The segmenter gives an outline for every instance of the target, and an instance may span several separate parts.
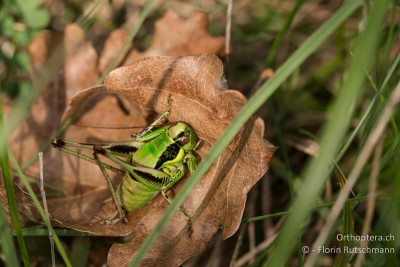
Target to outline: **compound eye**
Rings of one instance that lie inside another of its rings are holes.
[[[188,132],[185,131],[183,135],[179,140],[178,143],[183,146],[187,144],[188,142],[189,144],[190,138],[189,140]]]

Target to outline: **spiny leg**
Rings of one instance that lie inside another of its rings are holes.
[[[70,146],[76,148],[90,150],[93,152],[94,145],[98,147],[97,151],[99,154],[99,147],[103,150],[107,150],[111,153],[115,155],[130,159],[135,152],[142,146],[144,145],[144,142],[132,141],[119,142],[106,144],[90,144],[74,142],[56,138],[52,138],[51,145],[61,151],[78,157],[93,163],[97,163],[95,159],[79,152],[74,150],[69,149]],[[115,172],[124,172],[124,171],[109,165],[103,162],[104,167]]]
[[[101,160],[99,159],[98,154],[98,149],[102,150],[103,149],[97,146],[93,146],[93,157],[100,168],[104,177],[105,177],[107,183],[112,194],[112,197],[116,206],[119,215],[119,219],[124,223],[127,223],[127,219],[124,212],[121,207],[122,207],[120,200],[117,196],[110,178]],[[117,222],[113,222],[111,223],[115,223]]]
[[[164,181],[164,185],[161,187],[161,191],[164,198],[171,204],[172,201],[170,197],[167,195],[166,190],[170,189],[173,185],[177,183],[184,175],[185,173],[185,169],[183,164],[174,164],[172,165],[168,165],[163,167],[163,171],[166,173],[169,173],[170,177],[169,181]],[[192,226],[190,217],[189,216],[183,208],[184,207],[180,207],[179,210],[183,215],[189,226],[189,232],[191,233],[192,229],[191,226]]]
[[[156,126],[160,124],[166,119],[167,119],[170,113],[171,109],[171,104],[172,100],[170,95],[168,96],[167,111],[165,112],[159,117],[150,125],[146,128],[142,130],[139,134],[135,133],[131,133],[131,137],[136,138],[136,140],[140,139],[141,137],[145,135],[149,132]]]
[[[194,155],[190,152],[188,152],[185,157],[184,159],[184,163],[186,163],[191,174],[193,174],[193,173],[196,168],[196,160]]]
[[[189,236],[193,231],[192,226],[192,222],[189,215],[186,212],[183,208],[184,207],[180,207],[179,210],[184,217],[188,225]],[[169,203],[170,204],[172,203],[172,199],[167,195],[166,190],[164,187],[161,190],[161,192],[163,196]]]
[[[96,160],[93,158],[76,151],[63,147],[55,147],[58,149],[63,152],[73,155],[90,162],[96,164],[97,164]],[[103,163],[104,167],[112,171],[117,172],[123,172],[123,171],[105,163]]]

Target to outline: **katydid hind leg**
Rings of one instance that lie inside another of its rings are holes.
[[[127,172],[128,172],[140,182],[155,190],[160,191],[163,185],[163,181],[169,178],[168,174],[165,173],[159,170],[141,166],[137,166],[126,162],[120,159],[108,151],[100,148],[98,152],[119,165]],[[158,180],[159,180],[159,182],[149,181],[146,178],[142,177],[136,172],[141,172],[150,175],[154,178]]]
[[[105,178],[111,192],[112,196],[114,202],[118,212],[119,218],[123,223],[127,223],[127,219],[123,210],[121,202],[114,189],[113,185],[109,176],[102,162],[98,156],[98,150],[102,150],[103,149],[97,146],[93,146],[93,157],[101,170]]]
[[[96,160],[94,158],[68,148],[70,146],[66,145],[65,146],[65,141],[61,139],[58,139],[54,138],[51,143],[53,147],[63,152],[77,157],[95,164],[97,164]],[[123,171],[119,169],[105,163],[103,163],[103,166],[108,169],[115,172],[123,172]],[[93,153],[93,145],[91,145],[90,148]],[[80,148],[82,147],[77,147]]]

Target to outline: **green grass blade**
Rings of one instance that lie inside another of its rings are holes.
[[[63,66],[65,59],[65,53],[63,44],[62,44],[55,48],[53,52],[41,68],[37,74],[32,80],[32,86],[31,90],[25,90],[21,91],[18,97],[14,102],[11,110],[9,113],[6,128],[4,125],[0,125],[0,147],[6,147],[8,139],[11,134],[25,118],[38,97],[47,86],[54,78]],[[89,9],[89,11],[78,18],[77,22],[81,28],[84,28],[94,16],[99,9],[106,1],[104,0],[96,0]],[[55,131],[59,134],[65,130],[67,126],[67,122]],[[42,146],[40,151],[42,151],[49,146],[51,138],[49,138]],[[30,165],[38,156],[34,156],[28,162]],[[26,163],[24,169],[28,166]]]
[[[277,89],[288,77],[296,69],[304,62],[307,57],[317,50],[324,40],[338,27],[342,24],[349,15],[353,13],[356,9],[363,1],[361,0],[353,0],[346,3],[329,19],[300,46],[296,52],[279,68],[274,76],[269,80],[260,88],[243,108],[233,122],[227,128],[222,135],[211,149],[205,158],[203,159],[194,173],[187,181],[181,190],[177,195],[163,216],[149,235],[140,248],[130,266],[138,266],[142,258],[170,219],[184,200],[191,190],[212,165],[214,161],[218,157],[244,124],[254,113]]]
[[[272,63],[281,44],[284,36],[290,27],[292,23],[295,16],[305,0],[297,0],[293,8],[287,17],[284,25],[279,33],[275,39],[273,44],[268,54],[266,62],[266,67],[270,67],[271,63]]]
[[[400,61],[400,54],[399,54],[394,61],[393,65],[392,66],[386,76],[384,80],[377,93],[367,108],[362,117],[358,123],[356,127],[352,132],[349,138],[348,138],[338,154],[336,158],[336,162],[339,162],[344,155],[359,132],[371,114],[373,110],[373,107],[380,97],[383,90],[386,87],[389,80],[393,75]]]
[[[28,254],[25,243],[24,238],[22,234],[21,225],[16,204],[16,200],[13,185],[13,183],[9,166],[7,150],[3,148],[0,155],[1,166],[4,182],[5,187],[7,194],[7,200],[12,221],[16,232],[17,240],[20,249],[23,262],[25,266],[30,266]]]
[[[75,117],[76,116],[71,116],[73,117],[70,117],[53,133],[46,141],[42,143],[37,153],[35,153],[23,164],[22,169],[25,170],[32,164],[37,160],[39,152],[43,152],[47,150],[50,146],[50,140],[54,139],[53,138],[58,136],[62,134],[68,127],[72,122]]]
[[[87,30],[90,26],[92,24],[91,20],[95,17],[98,12],[101,12],[101,9],[106,5],[108,1],[106,0],[96,0],[91,2],[87,9],[86,7],[84,11],[84,12],[80,17],[76,19],[75,23],[79,25],[82,29]]]
[[[22,233],[26,236],[49,236],[49,230],[45,227],[47,226],[39,225],[38,225],[30,227],[26,227],[22,229]],[[77,236],[95,236],[97,235],[85,232],[81,232],[79,231],[66,228],[55,228],[54,230],[58,237],[59,236],[68,236],[66,237],[72,236],[76,237]]]
[[[32,80],[32,86],[31,90],[26,90],[22,91],[16,100],[11,111],[8,126],[5,130],[0,129],[0,147],[4,147],[7,143],[8,137],[24,118],[39,95],[56,75],[63,65],[65,54],[64,47],[62,44],[55,48],[54,52],[43,66],[37,75],[37,78]],[[83,28],[107,0],[96,0],[92,5],[88,12],[77,19],[77,23]],[[7,6],[10,1],[7,1]]]
[[[372,4],[372,11],[371,15],[368,19],[366,29],[362,32],[357,40],[354,52],[354,56],[350,62],[348,74],[343,84],[332,110],[332,117],[324,129],[321,140],[321,150],[318,158],[313,159],[304,172],[305,181],[301,186],[299,190],[299,196],[294,200],[290,214],[284,224],[278,237],[274,252],[265,266],[284,266],[290,256],[294,243],[289,241],[300,231],[299,227],[305,220],[309,213],[308,209],[315,199],[327,177],[329,168],[337,147],[344,135],[350,121],[352,110],[356,101],[362,90],[362,84],[365,78],[364,71],[371,63],[375,49],[376,48],[384,14],[387,9],[387,1],[374,1]],[[304,195],[302,192],[308,192]],[[350,0],[347,4],[351,4]]]
[[[122,47],[115,58],[102,75],[100,79],[98,80],[98,84],[102,84],[107,75],[116,67],[117,63],[121,60],[122,56],[127,50],[128,49],[130,44],[133,40],[143,23],[149,12],[154,0],[147,0],[143,9],[141,12],[139,17],[129,35],[124,42]]]
[[[32,86],[38,90],[31,90],[20,96],[11,110],[7,127],[0,125],[0,147],[6,147],[8,137],[11,133],[25,117],[27,113],[39,95],[42,90],[56,74],[63,64],[64,53],[62,45],[60,46],[48,61],[42,71],[34,82],[34,86]],[[18,174],[24,182],[42,217],[53,236],[54,236],[57,247],[66,265],[71,266],[67,256],[59,240],[49,222],[43,217],[44,215],[42,207],[27,182],[24,174],[14,159],[14,165],[16,166]],[[134,28],[131,32],[128,39],[124,44],[125,50],[140,28],[149,11],[154,0],[147,1],[143,11],[141,13],[139,19]],[[96,9],[96,5],[95,4],[88,14],[82,16],[76,21],[84,28],[89,18],[94,16]],[[36,154],[23,165],[24,169],[36,160],[37,156]],[[41,146],[40,151],[43,151],[49,147],[51,137]],[[52,137],[58,135],[66,129],[68,124],[64,124]],[[118,57],[109,68],[105,75],[113,68],[118,60]],[[16,231],[17,236],[20,236],[21,228]],[[122,55],[123,51],[122,49],[118,56]],[[104,2],[103,0],[99,0],[98,3]],[[8,201],[11,203],[15,203],[15,201]],[[22,248],[21,248],[21,250],[27,250]]]
[[[241,223],[243,224],[253,222],[262,221],[268,219],[275,218],[287,215],[291,212],[289,211],[284,211],[282,212],[281,212],[270,214],[243,219]],[[310,208],[310,212],[315,210],[333,206],[336,202],[328,202],[326,203],[320,204]],[[349,203],[356,202],[354,205],[361,201],[363,201],[367,199],[367,197],[353,197],[355,198],[351,198],[347,199],[346,203]]]
[[[91,245],[91,241],[89,238],[85,237],[75,237],[72,244],[71,257],[71,261],[74,267],[83,267],[88,266]]]
[[[12,237],[11,232],[7,224],[7,219],[2,206],[0,206],[0,246],[4,255],[5,259],[4,258],[5,266],[10,267],[18,266],[19,264],[15,248],[14,242]]]
[[[276,144],[279,148],[278,153],[282,154],[283,163],[285,166],[284,170],[285,172],[286,173],[282,176],[285,180],[289,187],[290,194],[293,198],[294,196],[294,182],[293,184],[294,179],[294,175],[290,166],[289,152],[286,144],[283,137],[283,130],[281,120],[281,114],[277,114],[279,113],[273,101],[271,101],[266,104],[270,107],[269,108],[271,115],[271,117],[274,123],[274,128],[277,133],[277,137]]]
[[[343,225],[342,234],[345,235],[354,235],[354,223],[353,212],[352,214],[353,209],[351,203],[347,201],[346,202],[343,212]],[[336,258],[334,264],[334,266],[339,267],[344,266],[348,263],[350,262],[351,255],[347,253],[339,253]],[[354,246],[353,241],[349,240],[345,240],[341,242],[340,243],[341,252],[342,250],[343,252],[345,247],[352,247]]]
[[[128,48],[130,44],[136,35],[143,23],[149,12],[154,0],[148,0],[145,5],[139,16],[138,20],[134,28],[130,32],[128,38],[124,42],[123,46],[116,57],[98,81],[98,83],[102,83],[110,71],[115,68],[116,65],[120,60],[122,56]],[[57,137],[63,133],[74,120],[74,119],[80,115],[79,110],[73,114],[43,143],[37,152],[42,152],[46,150],[50,145],[50,141],[53,137]],[[87,14],[80,17],[76,22],[83,28],[88,24],[88,20],[95,15],[97,8],[95,7],[102,3],[103,0],[98,0],[98,4],[94,4],[91,10]],[[29,167],[37,158],[38,153],[34,153],[31,158],[28,159],[22,166],[23,170]]]
[[[39,95],[42,91],[56,74],[61,67],[63,61],[59,60],[64,58],[64,52],[62,47],[59,47],[54,53],[43,68],[43,72],[40,73],[38,78],[33,80],[33,85],[31,90],[25,90],[21,91],[17,99],[15,100],[12,108],[8,115],[6,127],[0,125],[0,147],[6,147],[8,138],[11,134],[26,117],[30,109]]]
[[[389,200],[387,203],[385,208],[388,212],[383,215],[388,223],[382,224],[383,225],[388,226],[388,232],[394,234],[394,236],[399,237],[400,235],[400,165],[398,163],[394,168],[393,177],[393,183],[389,193]],[[394,156],[395,160],[394,162],[400,162],[400,149],[398,146],[396,155]],[[400,245],[398,239],[395,239],[393,246],[398,252]],[[396,255],[386,255],[389,257],[394,256],[396,259]],[[400,138],[400,136],[396,137]]]
[[[37,208],[40,215],[45,224],[52,235],[55,242],[57,248],[66,266],[72,266],[62,245],[55,231],[46,215],[44,210],[39,201],[35,193],[29,183],[27,178],[16,160],[13,155],[9,152],[10,159],[15,168],[17,173],[24,185],[36,207]]]
[[[8,154],[6,146],[2,146],[0,150],[0,155],[1,167],[4,183],[5,188],[7,193],[7,199],[10,213],[14,227],[16,232],[17,240],[20,250],[24,266],[30,266],[28,254],[22,233],[20,220],[18,214],[18,210],[16,204],[15,194],[14,193],[13,182],[9,165],[9,161]],[[4,129],[3,127],[4,123],[2,102],[2,98],[0,98],[0,129]]]

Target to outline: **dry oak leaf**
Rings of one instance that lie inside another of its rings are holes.
[[[206,14],[202,12],[197,12],[187,19],[181,17],[172,11],[167,11],[163,17],[156,22],[155,29],[151,45],[143,52],[134,49],[131,44],[118,63],[117,66],[130,64],[141,58],[152,56],[182,56],[197,55],[203,53],[207,53],[216,54],[220,56],[224,56],[224,50],[225,38],[221,36],[212,36],[207,32],[208,24],[208,18]],[[103,73],[118,54],[129,34],[128,30],[121,28],[111,32],[106,41],[100,57],[99,66],[99,72]]]
[[[40,215],[31,199],[29,194],[23,191],[14,183],[14,193],[16,200],[17,204],[17,210],[20,222],[24,224],[28,222],[37,222],[37,223],[41,222]],[[8,226],[9,225],[13,228],[13,223],[11,218],[7,200],[7,192],[4,185],[0,185],[0,202],[6,214]]]
[[[64,118],[77,109],[83,109],[84,113],[63,135],[63,138],[82,142],[119,141],[127,138],[132,129],[120,129],[132,125],[148,125],[147,107],[132,106],[126,101],[98,88],[92,88],[89,93],[81,90],[95,84],[102,73],[118,53],[128,35],[126,30],[118,29],[110,34],[99,57],[91,42],[80,27],[74,23],[66,26],[63,34],[47,31],[43,31],[33,40],[28,49],[31,64],[34,75],[45,68],[48,60],[56,54],[59,58],[65,57],[64,66],[35,103],[26,121],[19,126],[10,139],[9,146],[19,163],[23,165],[36,155],[42,144],[56,131],[64,112]],[[51,200],[49,205],[57,208],[53,213],[63,213],[73,206],[80,207],[75,202],[80,203],[86,192],[93,194],[93,189],[100,190],[106,189],[106,184],[100,170],[88,162],[69,155],[60,156],[59,152],[49,148],[44,154],[46,182],[59,189],[55,193],[66,192],[70,201],[61,201],[63,205],[57,206],[58,199],[53,206]],[[222,50],[223,44],[222,37],[213,38],[206,32],[207,18],[204,14],[196,14],[187,21],[178,17],[172,13],[168,13],[157,25],[158,29],[169,28],[185,26],[186,31],[185,36],[196,36],[197,29],[196,24],[200,27],[198,36],[205,38],[198,48],[192,49],[199,43],[197,39],[187,37],[185,42],[179,41],[179,45],[173,45],[178,40],[170,37],[174,35],[163,34],[158,30],[150,50],[140,55],[169,53],[173,55],[177,54],[206,52],[215,53]],[[25,171],[30,177],[38,177],[38,164],[34,163]],[[111,235],[126,235],[129,230],[120,232],[104,233]],[[6,117],[11,107],[10,103],[4,103]],[[101,127],[109,129],[101,131],[94,127],[85,128],[81,125]],[[93,219],[89,211],[87,215],[88,220]],[[168,49],[163,49],[164,44],[169,44]],[[83,108],[80,104],[83,101],[87,105]],[[89,100],[84,98],[94,94]],[[71,227],[77,223],[74,219]],[[111,174],[117,180],[117,175]]]
[[[178,212],[163,231],[158,239],[142,261],[142,266],[177,266],[186,260],[202,252],[221,226],[224,240],[234,234],[238,228],[242,217],[248,191],[261,178],[268,168],[268,163],[276,148],[263,138],[264,124],[260,118],[253,118],[243,128],[188,196],[183,206],[193,220],[193,233],[189,237],[186,222]],[[173,100],[169,121],[185,121],[191,125],[202,142],[202,146],[195,152],[200,161],[206,154],[245,103],[245,98],[236,90],[224,90],[222,62],[214,55],[205,54],[200,56],[178,57],[151,57],[142,59],[131,65],[119,68],[110,73],[105,81],[105,87],[125,97],[133,103],[145,104],[158,114],[165,112],[169,96]],[[114,244],[109,253],[108,262],[110,266],[126,266],[133,258],[137,250],[160,217],[168,204],[159,195],[147,208],[145,217],[138,217],[135,211],[129,214],[129,225],[132,231],[132,239],[124,244]],[[184,181],[178,184],[171,190],[173,196],[182,186]]]
[[[119,113],[105,114],[101,112],[108,111],[107,107],[98,106],[93,100],[108,90],[128,99],[132,106],[132,122],[149,121],[148,112],[140,112],[146,107],[159,115],[166,110],[168,98],[172,98],[170,121],[184,120],[192,125],[203,145],[195,152],[199,162],[205,156],[210,148],[247,100],[236,90],[223,90],[222,64],[218,58],[212,55],[202,55],[189,57],[161,57],[145,58],[131,65],[114,70],[106,79],[105,86],[98,86],[81,91],[71,101],[69,112],[88,102],[87,112],[97,114],[103,124]],[[268,163],[275,149],[272,145],[263,139],[264,125],[260,118],[252,120],[244,126],[242,130],[190,194],[183,205],[193,220],[193,234],[188,236],[187,225],[181,214],[177,212],[142,262],[144,266],[176,266],[205,250],[206,246],[222,225],[224,238],[231,236],[237,230],[242,216],[247,194],[252,187],[268,169]],[[75,195],[48,201],[51,218],[60,225],[101,235],[116,236],[129,236],[127,244],[114,244],[109,252],[108,261],[110,266],[127,265],[132,259],[147,235],[154,227],[168,205],[160,194],[144,207],[128,214],[129,224],[103,225],[98,224],[99,218],[107,218],[114,208],[111,202],[103,202],[111,196],[97,167],[92,164],[84,165],[84,161],[51,149],[52,159],[61,159],[61,164],[56,164],[57,168],[46,175],[62,181],[67,178],[67,185],[75,171],[77,184]],[[91,129],[84,128],[78,131],[72,127],[66,133],[67,138],[74,135],[81,140],[76,141],[91,140]],[[175,194],[181,187],[186,177],[171,190],[171,195]],[[81,181],[91,181],[92,185]]]
[[[152,42],[149,48],[145,52],[140,52],[136,50],[132,50],[126,59],[123,65],[127,65],[132,63],[141,58],[152,56],[182,56],[197,55],[204,53],[216,54],[220,56],[224,56],[224,50],[225,38],[221,36],[213,37],[208,32],[208,15],[202,12],[196,12],[187,19],[181,17],[173,11],[167,11],[163,17],[156,22],[155,29]]]
[[[87,125],[92,121],[100,121],[103,126],[112,123],[126,123],[125,125],[145,125],[151,121],[146,108],[160,114],[166,110],[167,98],[171,95],[173,101],[170,121],[183,120],[191,124],[204,144],[196,153],[200,161],[246,100],[239,92],[231,90],[223,90],[222,64],[215,56],[205,55],[194,57],[160,57],[144,59],[134,64],[114,71],[106,80],[106,87],[120,96],[125,96],[130,102],[124,101],[124,105],[134,104],[127,109],[132,112],[127,116],[119,107],[119,100],[113,96],[102,96],[107,92],[103,86],[95,87],[82,91],[86,83],[94,84],[98,76],[96,69],[97,56],[93,48],[76,27],[72,25],[63,40],[67,53],[66,70],[49,87],[33,108],[34,111],[13,137],[10,147],[21,163],[25,162],[54,129],[55,125],[61,116],[60,111],[74,93],[79,92],[72,100],[67,113],[79,107],[84,101],[87,105],[86,113],[77,121]],[[193,219],[194,234],[188,238],[185,220],[178,212],[144,260],[146,266],[177,265],[204,250],[209,241],[222,224],[224,238],[231,236],[238,228],[242,215],[247,193],[254,184],[266,171],[268,162],[275,148],[262,138],[264,130],[263,122],[259,119],[253,119],[243,130],[220,157],[207,174],[191,193],[184,205]],[[129,214],[129,223],[125,225],[98,225],[96,216],[108,215],[110,211],[104,207],[102,200],[107,200],[110,195],[101,173],[97,167],[79,159],[51,149],[45,153],[45,162],[50,162],[45,169],[46,180],[67,191],[71,196],[49,201],[49,209],[53,219],[60,224],[68,227],[101,235],[122,236],[130,235],[131,241],[122,245],[114,245],[109,254],[109,262],[112,267],[121,263],[125,265],[132,259],[137,249],[162,215],[167,205],[166,201],[159,195],[145,207]],[[65,134],[64,138],[79,141],[116,141],[129,138],[130,129],[117,134],[98,134],[96,129],[71,126]],[[34,53],[36,48],[31,48],[31,56],[38,70],[44,61],[34,59],[40,53]],[[37,177],[38,168],[34,166],[28,170],[31,176]],[[79,65],[77,61],[85,62],[83,71],[78,71]],[[172,191],[172,195],[182,186],[181,182]],[[38,47],[49,45],[43,40]],[[89,81],[83,74],[89,70]],[[49,107],[56,104],[55,111]],[[106,98],[109,102],[97,101]],[[43,53],[45,57],[50,53]]]

